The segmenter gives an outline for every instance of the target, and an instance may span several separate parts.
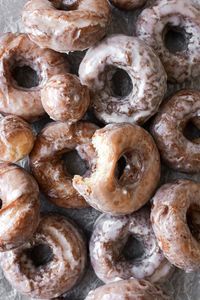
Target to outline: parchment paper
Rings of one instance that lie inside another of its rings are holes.
[[[180,270],[176,270],[176,271],[170,280],[162,286],[171,295],[172,299],[181,300],[200,300],[200,273],[194,273],[186,274]],[[41,196],[42,210],[46,212],[51,211],[59,213],[68,216],[76,222],[83,229],[88,241],[91,234],[94,222],[99,215],[99,213],[92,208],[81,210],[68,210],[57,207],[48,202],[42,194]],[[0,0],[0,33],[11,31],[14,32],[23,31],[23,28],[20,22],[20,13],[26,0]],[[128,35],[132,35],[134,31],[134,23],[140,11],[139,9],[134,12],[124,12],[117,9],[113,9],[113,19],[109,29],[109,33],[123,33]],[[83,300],[90,290],[102,284],[97,278],[88,262],[86,273],[82,281],[76,288],[69,292],[61,299],[72,300]],[[9,284],[4,277],[2,271],[0,271],[0,300],[16,300],[29,299],[18,294]],[[194,175],[192,176],[174,172],[163,165],[161,184],[177,178],[190,178],[200,182],[200,175]],[[187,82],[181,85],[175,85],[170,84],[168,88],[168,95],[171,95],[176,90],[183,88],[193,88],[200,89],[200,79],[198,79],[193,82]],[[68,55],[71,65],[72,72],[76,73],[80,62],[84,54],[79,52]],[[37,132],[49,121],[47,117],[33,125]],[[26,159],[19,163],[28,170],[28,160]],[[195,4],[200,7],[200,0],[186,0],[189,1],[195,1]]]

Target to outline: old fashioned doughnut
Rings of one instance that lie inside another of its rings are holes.
[[[95,290],[91,291],[85,299],[86,300],[140,300],[170,300],[170,298],[163,293],[161,289],[151,284],[150,282],[142,280],[139,281],[134,279],[130,279],[132,280],[123,280],[116,283],[111,283],[100,287]]]
[[[92,143],[96,153],[96,159],[93,170],[88,176],[84,176],[75,175],[73,181],[73,185],[76,189],[86,200],[91,206],[100,211],[118,215],[129,214],[137,210],[145,204],[149,200],[157,185],[160,177],[160,164],[159,153],[153,140],[149,133],[139,126],[124,123],[122,124],[110,124],[101,129],[97,130],[92,139]],[[126,164],[124,169],[121,173],[117,172],[118,161],[123,157]]]
[[[10,115],[5,117],[0,120],[0,161],[11,162],[16,162],[20,160],[30,153],[33,147],[35,139],[35,136],[31,127],[29,124],[17,116]]]
[[[172,270],[171,264],[166,260],[162,252],[159,248],[150,221],[150,212],[146,207],[128,216],[121,216],[116,217],[108,215],[101,215],[96,222],[90,242],[90,254],[92,265],[97,276],[105,283],[114,282],[121,279],[128,279],[132,278],[143,279],[147,279],[153,282],[160,281],[166,278]],[[127,254],[123,252],[127,247],[131,237],[133,237],[141,243],[143,249],[143,253],[139,257],[133,258],[135,249],[131,249],[127,256]]]
[[[197,212],[199,217],[200,205],[200,184],[192,181],[182,179],[172,183],[163,185],[157,192],[153,199],[153,206],[151,214],[151,219],[154,231],[158,241],[158,243],[165,255],[171,263],[187,272],[198,271],[200,268],[200,251],[199,228],[199,218],[197,223],[192,216]],[[192,226],[188,225],[191,223]]]
[[[23,34],[18,34],[8,33],[0,37],[0,112],[4,114],[11,114],[19,116],[29,121],[32,121],[40,117],[45,113],[41,101],[41,90],[51,76],[65,72],[68,68],[62,56],[59,54],[47,49],[41,49],[29,39],[27,35]],[[25,75],[26,73],[36,77],[34,80]]]
[[[90,98],[89,89],[85,86],[81,85],[78,77],[74,75],[70,74],[64,74],[60,75],[56,75],[50,78],[50,79],[42,90],[41,95],[42,104],[45,110],[52,119],[58,121],[66,121],[70,123],[75,122],[81,119],[86,112],[88,108],[90,102]]]
[[[36,229],[39,219],[39,211],[40,207],[39,200],[39,191],[38,186],[32,176],[28,174],[25,170],[15,165],[6,163],[0,163],[0,196],[1,200],[0,221],[0,251],[6,251],[17,247],[21,245],[30,238]]]
[[[86,247],[82,236],[79,232],[76,226],[62,216],[54,215],[46,215],[41,219],[37,230],[33,237],[23,245],[16,249],[0,254],[1,262],[1,266],[4,272],[5,277],[10,281],[13,287],[23,294],[34,298],[51,299],[58,296],[71,289],[82,277],[86,263]]]
[[[196,139],[190,140],[184,135],[184,131],[188,122],[195,118],[199,119],[200,113],[200,92],[196,91],[186,90],[182,90],[184,91],[177,92],[160,110],[153,123],[152,128],[152,133],[159,149],[162,157],[165,162],[173,169],[181,171],[190,173],[195,172],[200,172],[200,142]],[[197,124],[200,129],[200,127],[196,122],[196,126]]]
[[[111,0],[111,3],[117,7],[125,10],[131,10],[139,7],[144,5],[147,1],[148,0]]]
[[[139,18],[136,27],[136,32],[138,37],[143,40],[155,50],[159,56],[163,64],[168,75],[168,79],[171,81],[182,82],[200,75],[200,38],[199,34],[200,30],[200,11],[192,5],[192,1],[178,0],[158,0],[152,7],[144,9]]]
[[[135,123],[143,123],[156,113],[166,91],[166,75],[159,59],[150,48],[141,41],[136,38],[123,35],[113,35],[105,39],[89,50],[80,65],[79,74],[82,83],[88,86],[92,92],[92,106],[97,117],[106,123],[120,123],[124,122]],[[112,80],[118,70],[124,70],[129,76],[132,83],[131,91],[126,96],[118,96],[113,89]]]
[[[72,185],[72,180],[73,176],[68,172],[67,168],[62,159],[62,155],[75,149],[81,158],[87,162],[88,167],[92,166],[93,161],[94,151],[90,143],[92,136],[97,128],[94,124],[85,122],[75,123],[70,125],[63,122],[54,122],[46,126],[39,135],[36,142],[30,157],[30,162],[33,173],[43,191],[54,204],[67,208],[79,208],[87,206],[82,196],[79,195]]]
[[[64,52],[82,50],[87,49],[103,38],[106,33],[110,19],[110,8],[107,0],[42,0],[29,0],[25,6],[22,17],[26,32],[28,33],[31,39],[43,48],[49,48],[59,52]]]

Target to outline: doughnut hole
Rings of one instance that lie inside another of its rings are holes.
[[[49,0],[57,10],[65,11],[76,10],[78,7],[79,0]]]
[[[141,241],[132,235],[130,235],[126,243],[123,248],[122,252],[122,256],[126,259],[124,260],[130,261],[137,260],[137,258],[141,258],[144,254],[144,246],[142,242],[143,241]]]
[[[109,74],[109,71],[107,76],[112,78],[108,81],[110,82],[111,94],[115,97],[120,98],[125,97],[129,95],[133,89],[133,86],[132,81],[130,77],[126,71],[122,69],[118,68],[115,68],[111,70]]]
[[[198,141],[200,137],[200,131],[193,120],[189,120],[185,126],[183,132],[184,136],[190,141],[196,143],[198,143]]]
[[[200,240],[200,207],[198,207],[194,205],[193,205],[188,209],[186,217],[188,226],[193,237],[199,242]]]
[[[3,202],[1,198],[0,200],[0,208],[1,210],[3,206]]]
[[[48,244],[44,244],[42,243],[34,246],[33,247],[26,250],[25,253],[27,257],[32,263],[36,268],[47,265],[48,263],[52,261],[53,257],[53,252],[51,248]]]
[[[87,162],[87,161],[82,159],[77,150],[73,150],[73,151],[68,152],[63,155],[62,159],[64,163],[64,168],[66,173],[71,175],[69,176],[73,177],[74,175],[78,175],[82,176],[86,174],[89,170],[89,166]]]
[[[173,54],[173,53],[182,52],[186,51],[188,48],[189,40],[191,35],[187,33],[185,29],[183,27],[175,26],[172,25],[168,23],[164,29],[163,34],[164,43],[165,47],[169,50],[169,52]]]
[[[40,80],[37,72],[31,67],[27,65],[19,66],[16,64],[11,70],[11,75],[14,82],[14,85],[18,88],[29,89],[38,87],[40,84]]]

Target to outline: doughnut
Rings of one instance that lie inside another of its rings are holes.
[[[111,0],[111,3],[117,7],[121,9],[128,10],[132,10],[139,7],[144,5],[147,1],[148,0]]]
[[[31,0],[26,3],[23,11],[22,18],[26,33],[28,33],[31,39],[43,48],[49,48],[59,52],[64,52],[83,50],[90,47],[103,38],[106,33],[110,20],[110,8],[107,0],[41,0]]]
[[[64,154],[73,150],[76,150],[81,158],[87,163],[88,168],[92,167],[93,161],[94,151],[90,142],[92,136],[97,128],[94,124],[85,122],[74,123],[70,125],[65,122],[54,122],[46,126],[38,136],[33,150],[30,155],[30,163],[32,171],[42,190],[54,204],[67,208],[79,208],[86,207],[87,205],[83,197],[79,195],[72,185],[72,180],[73,176],[69,173],[67,168],[69,161],[67,163],[66,167],[62,159]]]
[[[0,221],[0,251],[7,251],[15,248],[20,246],[30,238],[35,231],[37,227],[39,220],[39,212],[40,208],[39,197],[39,191],[38,186],[33,177],[30,175],[23,169],[13,164],[7,163],[0,163],[0,196],[1,200]]]
[[[31,152],[35,141],[35,136],[32,129],[30,125],[22,119],[16,116],[10,115],[0,119],[0,160],[7,162],[16,162],[22,159]]]
[[[2,268],[5,276],[12,285],[15,288],[21,293],[34,298],[50,299],[58,296],[69,290],[78,283],[82,276],[86,265],[87,256],[85,242],[75,225],[63,217],[58,215],[46,215],[41,218],[38,228],[32,238],[19,248],[0,254]]]
[[[64,59],[61,55],[46,49],[41,49],[29,39],[27,35],[23,34],[18,34],[8,33],[0,36],[0,112],[3,114],[11,114],[19,116],[28,121],[33,121],[45,114],[41,101],[41,90],[50,77],[56,74],[60,74],[68,70],[68,67]],[[37,77],[34,80],[30,77]],[[26,77],[26,83],[24,77]]]
[[[200,267],[200,250],[199,227],[199,222],[195,222],[195,218],[192,217],[194,213],[198,213],[198,220],[199,220],[200,202],[200,183],[198,183],[188,180],[181,179],[171,183],[163,185],[156,193],[153,199],[153,206],[151,214],[151,218],[153,229],[157,238],[159,245],[167,259],[174,265],[181,269],[185,270],[187,272],[199,271]],[[191,218],[193,225],[193,230],[189,224]]]
[[[166,91],[166,75],[159,59],[150,48],[137,38],[118,34],[108,37],[89,50],[80,65],[79,74],[82,84],[86,85],[92,90],[92,107],[97,117],[105,123],[122,123],[124,122],[141,124],[148,120],[152,115],[156,113]],[[111,80],[119,70],[124,70],[131,80],[132,86],[131,91],[125,96],[118,96],[115,91]]]
[[[178,82],[180,83],[188,79],[194,78],[200,75],[200,38],[199,34],[200,30],[200,12],[190,1],[174,0],[159,0],[151,7],[143,10],[137,21],[136,28],[136,35],[147,44],[153,48],[159,56],[163,64],[168,76],[168,80],[172,82]]]
[[[70,122],[75,122],[79,120],[83,117],[86,112],[90,102],[90,98],[89,89],[85,86],[81,85],[78,77],[74,75],[70,74],[63,74],[59,75],[55,75],[51,77],[41,92],[41,96],[42,104],[44,108],[47,113],[53,120],[66,122],[64,121]]]
[[[165,258],[162,252],[159,248],[150,221],[150,212],[146,207],[130,215],[126,216],[117,216],[119,217],[104,214],[99,217],[95,224],[90,243],[90,257],[93,268],[96,274],[103,282],[108,283],[124,279],[136,278],[137,279],[146,279],[154,282],[163,280],[168,276],[172,269],[171,265]],[[142,244],[143,253],[135,258],[133,258],[134,251],[133,246],[128,254],[122,252],[126,249],[131,237],[133,237]]]
[[[81,194],[90,205],[99,211],[116,215],[129,214],[139,209],[149,200],[157,185],[160,178],[160,160],[158,151],[154,142],[149,133],[139,126],[124,123],[122,124],[112,124],[108,125],[103,128],[96,131],[92,138],[92,143],[96,153],[94,167],[91,173],[85,176],[75,175],[73,179],[73,185],[77,191]],[[125,160],[125,166],[121,173],[117,171],[120,158]]]
[[[134,279],[130,279],[132,280],[125,280],[119,281],[116,283],[111,283],[100,287],[95,290],[91,291],[85,299],[86,300],[121,300],[171,300],[168,296],[163,293],[161,289],[151,284],[150,282],[142,280],[139,281]]]
[[[188,173],[194,173],[200,172],[200,143],[197,139],[190,140],[184,135],[184,131],[189,121],[198,120],[200,115],[200,91],[184,90],[178,92],[161,108],[154,121],[152,125],[152,134],[155,140],[161,155],[161,156],[168,166],[176,170]],[[196,121],[196,125],[200,128],[200,124],[198,125]]]

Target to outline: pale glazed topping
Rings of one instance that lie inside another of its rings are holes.
[[[190,173],[195,172],[200,172],[200,145],[198,139],[190,140],[186,138],[184,134],[184,130],[188,122],[196,118],[196,125],[200,128],[198,124],[200,115],[200,92],[196,91],[186,90],[178,92],[161,108],[154,121],[151,130],[162,157],[167,164],[173,169],[181,171]]]
[[[151,8],[146,8],[139,17],[136,29],[138,37],[143,40],[155,50],[159,55],[167,73],[170,81],[182,82],[187,79],[193,78],[199,76],[200,72],[200,38],[199,34],[200,28],[200,13],[198,9],[193,6],[191,1],[183,0],[161,0],[153,4]],[[165,35],[165,29],[169,27],[182,29],[186,32],[184,33],[187,45],[186,49],[172,53],[167,48],[164,41]]]
[[[0,120],[0,160],[8,162],[16,162],[20,160],[30,153],[33,147],[35,139],[35,136],[32,130],[30,125],[20,118],[16,116],[10,115],[5,117]]]
[[[172,270],[171,264],[166,260],[162,252],[159,248],[150,223],[150,212],[146,207],[128,216],[116,217],[105,215],[100,216],[95,225],[93,233],[90,242],[90,255],[92,264],[96,274],[103,282],[107,283],[125,279],[129,279],[133,277],[139,279],[147,279],[154,282],[162,280],[167,277]],[[139,257],[127,260],[123,253],[123,249],[125,249],[127,241],[131,236],[137,239],[142,245],[144,253]]]
[[[45,114],[41,101],[41,90],[51,76],[56,74],[60,74],[67,71],[68,67],[62,56],[59,54],[47,49],[41,49],[29,39],[27,35],[23,34],[18,34],[8,33],[0,37],[0,108],[0,112],[6,114],[11,114],[19,116],[29,121],[32,121],[40,117]],[[28,66],[36,71],[40,82],[38,87],[28,88],[19,87],[12,75],[12,71],[16,66],[19,67]]]
[[[146,0],[111,0],[111,3],[116,6],[122,9],[129,10],[131,10],[139,7],[143,5],[148,1]]]
[[[50,78],[50,79],[42,90],[41,95],[42,104],[45,110],[52,119],[58,121],[65,121],[69,123],[75,122],[81,119],[86,112],[88,108],[90,101],[89,89],[85,86],[81,85],[81,84],[77,76],[70,74],[63,74],[61,75],[56,75]]]
[[[2,268],[6,277],[18,291],[30,297],[48,299],[56,297],[69,290],[79,281],[83,274],[86,264],[86,259],[87,259],[85,242],[82,236],[74,225],[62,216],[54,215],[47,215],[42,217],[37,230],[31,239],[22,246],[17,249],[0,254]],[[34,257],[32,258],[26,254],[39,245],[45,245],[50,247],[53,255],[49,261],[44,264],[39,266],[34,263]]]
[[[139,209],[149,200],[157,185],[160,177],[160,164],[159,153],[153,140],[149,134],[141,127],[134,125],[124,123],[122,124],[112,124],[96,131],[92,139],[92,143],[96,153],[96,158],[95,167],[89,176],[83,177],[76,175],[73,180],[73,185],[78,192],[85,198],[88,203],[96,209],[104,212],[119,215],[128,214]],[[123,155],[126,160],[126,166],[122,174],[118,180],[116,176],[117,162]]]
[[[120,281],[116,283],[111,283],[100,287],[95,290],[91,291],[85,299],[86,300],[169,300],[173,300],[166,295],[165,296],[161,289],[151,284],[150,282],[142,280],[139,281],[134,279],[130,279],[132,280],[126,280]]]
[[[52,1],[44,0],[29,0],[25,6],[22,17],[26,32],[27,32],[32,40],[44,48],[49,48],[59,52],[64,52],[82,50],[90,47],[103,38],[107,30],[110,18],[110,8],[107,0],[82,0],[72,1],[75,3],[71,5],[66,3],[66,12],[62,7],[62,0],[56,0]]]
[[[21,245],[29,238],[30,238],[36,229],[39,219],[39,210],[40,206],[39,201],[39,190],[37,184],[32,176],[27,173],[26,171],[15,165],[11,164],[4,163],[0,163],[0,198],[2,201],[2,207],[0,211],[0,251],[4,251],[12,249],[17,247]]]
[[[79,74],[81,82],[89,87],[93,93],[92,98],[92,104],[94,111],[98,118],[102,120],[106,123],[120,123],[124,122],[137,123],[143,123],[156,113],[166,91],[166,75],[159,59],[150,48],[137,38],[120,35],[113,35],[108,37],[89,50],[80,65]],[[128,73],[132,82],[133,87],[129,95],[122,97],[117,97],[113,94],[111,86],[110,73],[115,68],[122,69]]]
[[[192,181],[182,179],[172,183],[163,185],[157,192],[153,199],[153,208],[151,214],[152,225],[160,247],[169,261],[176,266],[188,272],[198,271],[200,264],[200,244],[199,239],[197,239],[193,236],[187,223],[188,213],[199,212],[200,206],[200,184]],[[199,228],[195,227],[199,231]]]
[[[46,126],[38,136],[32,152],[30,156],[30,160],[32,171],[40,186],[49,199],[57,205],[67,208],[79,208],[87,206],[83,198],[72,186],[72,176],[67,171],[61,159],[63,154],[76,149],[82,159],[88,161],[88,165],[92,164],[92,158],[94,155],[94,150],[90,145],[91,139],[97,127],[93,123],[82,122],[71,124],[71,125],[65,122],[54,122]]]

